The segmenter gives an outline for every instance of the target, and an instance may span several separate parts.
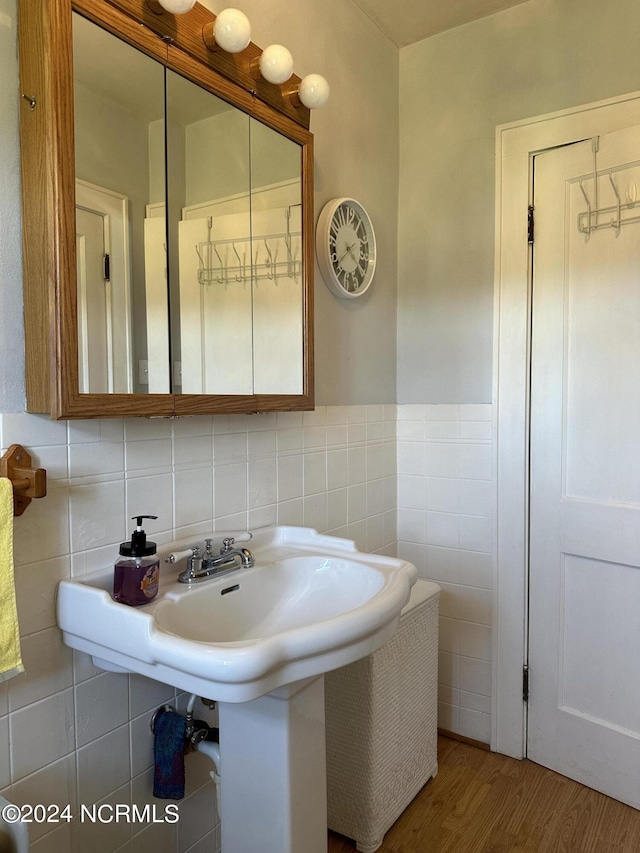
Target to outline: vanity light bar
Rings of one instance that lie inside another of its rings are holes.
[[[203,38],[208,49],[213,51],[218,47],[230,53],[240,53],[248,46],[251,40],[251,28],[249,20],[243,12],[234,8],[227,8],[219,13],[214,21],[206,24],[203,29]]]
[[[251,39],[251,28],[249,20],[243,12],[234,8],[227,8],[222,11],[211,21],[204,24],[202,32],[204,42],[208,50],[215,51],[219,48],[228,53],[235,54],[241,53],[249,46]],[[293,76],[293,59],[289,50],[282,45],[274,44],[264,49],[258,57],[254,57],[248,61],[248,72],[256,81],[261,78],[274,85],[283,85]],[[319,74],[310,74],[303,78],[298,85],[285,93],[294,107],[302,105],[308,109],[316,109],[322,107],[329,99],[330,89],[327,80]],[[175,15],[188,13],[196,4],[196,0],[146,0],[148,6],[154,13],[161,14],[163,10]]]

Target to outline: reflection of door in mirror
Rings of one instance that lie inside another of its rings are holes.
[[[111,326],[107,305],[107,285],[105,266],[108,255],[106,241],[107,217],[99,211],[87,209],[76,204],[76,237],[79,367],[79,388],[82,393],[87,393],[90,388],[106,393],[112,381],[112,372],[109,366],[109,354],[112,348],[111,335]]]
[[[132,393],[130,317],[130,262],[127,199],[123,196],[92,184],[76,180],[76,236],[79,364],[79,386],[81,392]]]
[[[110,250],[104,249],[103,272],[104,305],[103,314],[104,340],[97,331],[96,310],[88,314],[90,303],[79,291],[78,308],[80,390],[84,393],[166,392],[170,391],[165,257],[162,251],[145,251],[146,212],[148,204],[165,204],[164,111],[164,66],[74,13],[74,73],[77,233],[83,234],[88,210],[103,210],[99,203],[85,201],[89,186],[113,207],[120,206],[121,223],[115,220],[113,211],[108,211]],[[86,285],[89,280],[79,262],[85,255],[78,251],[78,280]],[[91,366],[102,358],[102,368]],[[80,247],[86,249],[87,237]],[[155,231],[162,227],[154,222]],[[149,305],[156,308],[149,314]]]
[[[169,311],[168,296],[166,215],[164,203],[148,204],[144,224],[144,251],[147,358],[141,369],[141,380],[147,379],[149,393],[170,393],[170,383],[169,366],[170,362],[169,337],[166,332],[169,327]]]

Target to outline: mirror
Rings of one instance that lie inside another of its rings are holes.
[[[76,244],[79,388],[81,393],[169,392],[169,344],[165,220],[164,66],[87,20],[73,14],[75,175],[76,187]]]
[[[218,395],[301,394],[303,390],[303,272],[301,230],[301,151],[296,143],[75,13],[73,17],[76,179],[76,240],[79,386],[81,393],[177,393]]]
[[[140,0],[49,0],[45,3],[18,0],[21,91],[33,93],[21,100],[21,149],[23,204],[23,244],[27,410],[62,418],[160,416],[313,409],[313,136],[308,132],[309,112],[292,94],[301,81],[294,75],[287,84],[274,85],[252,75],[261,48],[251,43],[240,55],[208,50],[202,35],[215,16],[197,2],[188,15],[173,16]]]
[[[174,178],[169,190],[169,247],[177,245],[178,270],[171,270],[172,350],[179,355],[175,381],[183,393],[230,394],[302,394],[302,329],[303,307],[301,239],[301,146],[169,70],[167,77],[168,174]]]

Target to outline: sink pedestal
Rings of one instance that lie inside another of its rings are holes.
[[[318,676],[282,687],[249,703],[219,703],[222,853],[302,853],[327,853],[326,757],[325,748],[324,677]]]

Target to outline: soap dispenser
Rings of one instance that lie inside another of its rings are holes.
[[[114,600],[132,606],[139,606],[149,603],[157,595],[159,584],[159,560],[156,554],[156,543],[146,539],[146,534],[142,527],[143,518],[156,519],[158,516],[143,515],[134,517],[137,523],[137,527],[132,533],[130,541],[122,542],[119,549],[120,557],[114,565]]]

